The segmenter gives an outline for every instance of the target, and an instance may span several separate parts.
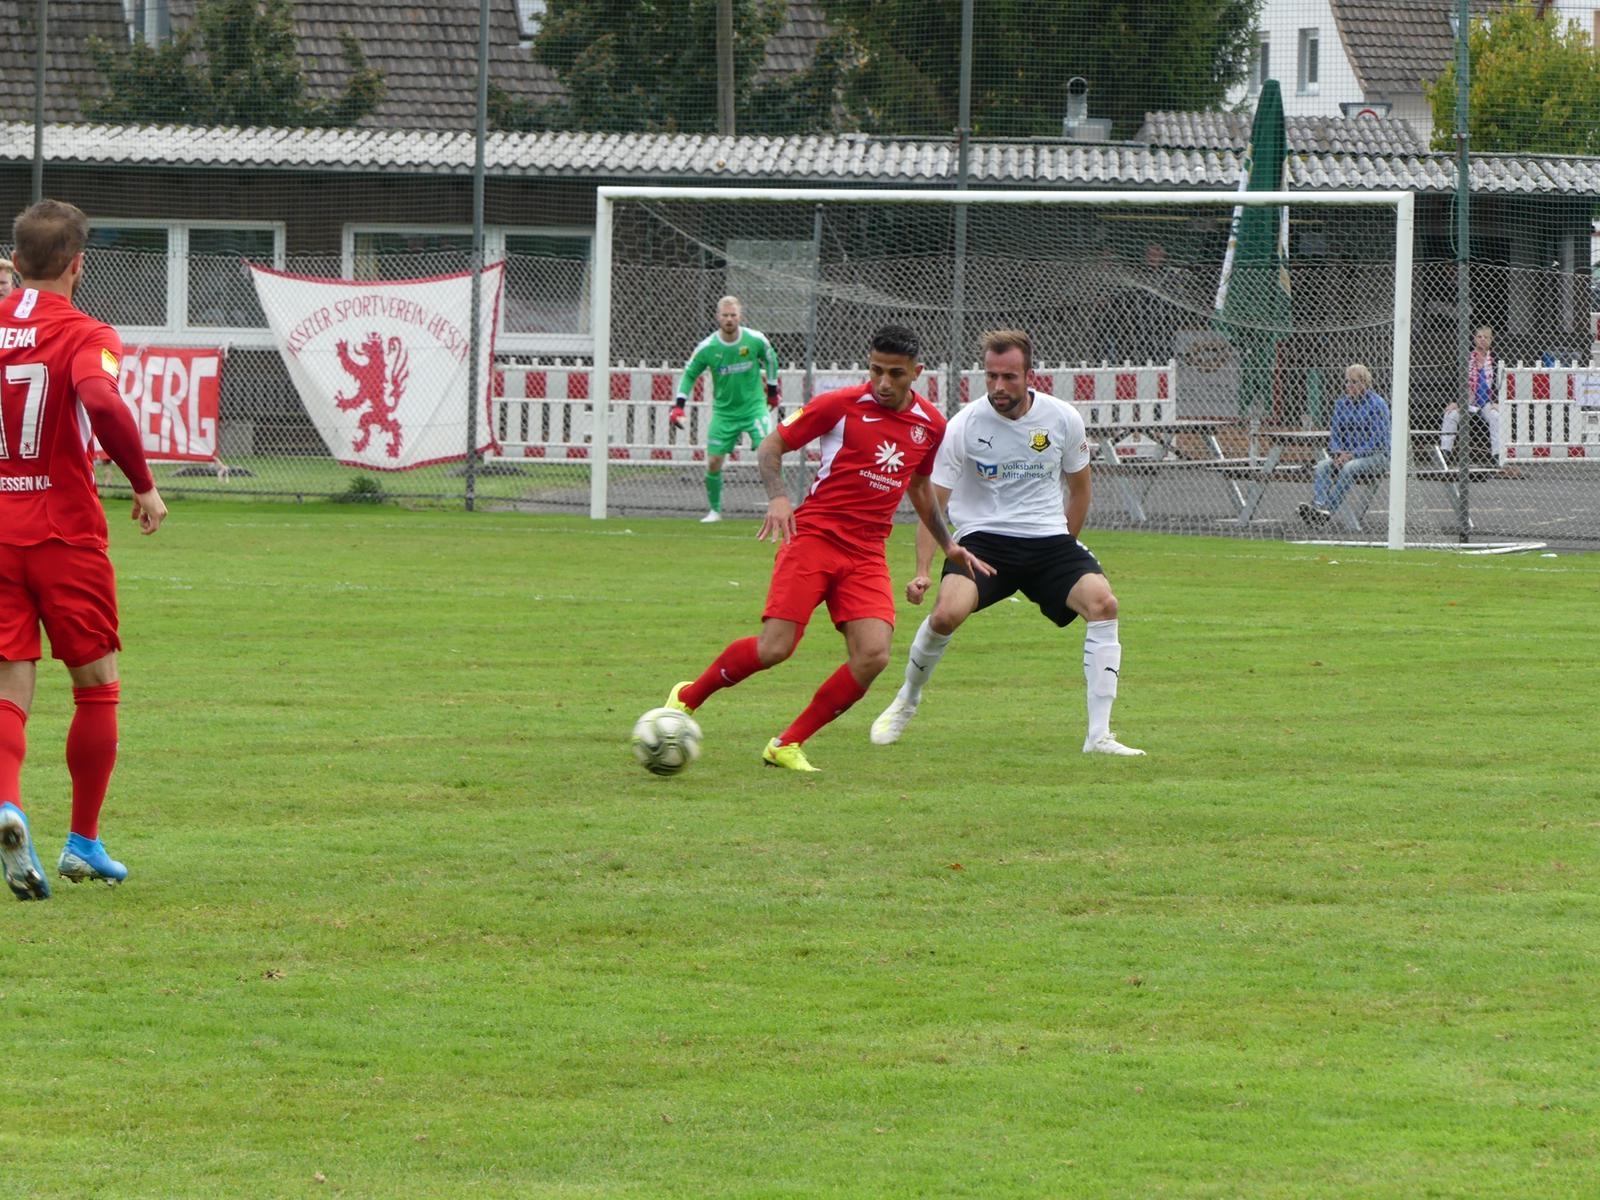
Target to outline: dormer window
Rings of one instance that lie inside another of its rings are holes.
[[[141,39],[151,46],[171,41],[172,35],[169,5],[169,0],[123,0],[123,4],[130,43]]]
[[[1299,33],[1298,93],[1302,95],[1314,95],[1319,93],[1319,50],[1320,34],[1318,28],[1302,28]]]
[[[1270,45],[1267,35],[1263,33],[1255,45],[1250,61],[1248,91],[1250,95],[1256,95],[1260,93],[1264,81],[1270,77]]]
[[[547,8],[546,0],[516,0],[516,6],[519,37],[525,43],[530,41],[540,32]]]

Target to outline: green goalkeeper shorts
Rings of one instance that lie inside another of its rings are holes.
[[[756,447],[760,441],[773,431],[777,422],[777,409],[765,408],[753,418],[742,414],[735,417],[725,418],[720,410],[714,411],[707,439],[707,452],[712,455],[727,455],[735,449],[742,435],[748,435],[751,447]]]

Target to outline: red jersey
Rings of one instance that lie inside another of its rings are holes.
[[[153,486],[135,426],[117,391],[122,346],[115,330],[75,308],[66,296],[22,287],[0,302],[0,544],[31,545],[54,539],[77,545],[105,548],[108,532],[94,479],[88,447],[93,433],[139,493]]]
[[[795,513],[797,533],[819,532],[852,547],[883,546],[891,533],[893,516],[913,475],[929,475],[947,423],[943,415],[922,396],[912,392],[907,408],[896,412],[877,403],[869,383],[818,394],[777,428],[786,447],[794,450],[820,438],[821,460],[814,483]]]

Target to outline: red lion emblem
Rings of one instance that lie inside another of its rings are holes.
[[[399,458],[402,433],[400,424],[393,415],[402,397],[409,376],[408,355],[400,338],[392,335],[386,345],[380,334],[370,331],[358,350],[366,356],[364,362],[351,355],[346,340],[336,342],[336,350],[342,367],[357,383],[353,395],[335,394],[334,401],[341,411],[364,409],[358,423],[359,436],[352,442],[352,450],[362,452],[368,445],[374,428],[388,435],[387,457]]]

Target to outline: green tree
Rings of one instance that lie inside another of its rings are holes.
[[[342,56],[352,75],[341,94],[325,101],[308,97],[302,66],[296,51],[291,0],[201,0],[193,27],[177,34],[171,42],[152,47],[141,38],[125,49],[96,40],[91,50],[106,87],[102,95],[85,101],[85,115],[94,120],[116,123],[312,127],[350,126],[375,110],[385,94],[382,74],[368,66],[358,41],[346,30],[341,35]]]
[[[532,51],[535,57],[554,71],[568,92],[566,102],[531,106],[501,94],[492,109],[498,128],[689,132],[714,132],[717,122],[716,0],[656,0],[642,5],[635,0],[550,0]],[[733,0],[735,101],[736,122],[741,132],[757,94],[752,82],[764,56],[767,43],[784,16],[784,0]]]
[[[1169,0],[1159,5],[1128,0],[1072,0],[1044,6],[1029,0],[986,0],[975,9],[971,116],[975,133],[989,137],[1060,136],[1068,81],[1077,75],[1089,82],[1089,116],[1112,119],[1114,136],[1130,136],[1150,111],[1214,108],[1247,70],[1259,0]],[[828,20],[849,48],[837,57],[848,64],[842,89],[845,122],[874,133],[944,134],[956,126],[959,112],[960,0],[820,0]]]
[[[1470,146],[1475,151],[1589,155],[1600,154],[1600,57],[1577,23],[1539,15],[1530,0],[1519,0],[1486,20],[1473,22],[1469,38],[1471,73],[1468,90]],[[1456,131],[1456,80],[1454,63],[1427,91],[1434,119],[1434,147],[1445,150],[1453,145]]]

